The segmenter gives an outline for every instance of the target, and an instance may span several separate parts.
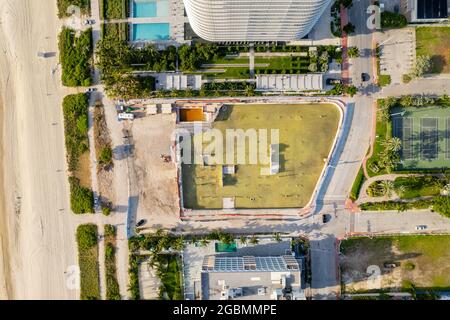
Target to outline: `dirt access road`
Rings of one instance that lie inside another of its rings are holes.
[[[58,63],[57,44],[57,35],[59,28],[56,9],[56,1],[24,0],[0,0],[0,93],[4,107],[3,148],[4,180],[6,205],[4,213],[9,235],[2,234],[2,257],[0,273],[0,296],[12,299],[78,299],[79,291],[67,285],[71,272],[66,268],[77,264],[75,233],[77,218],[70,213],[69,206],[63,133],[61,100],[63,96],[69,92],[60,85],[60,70],[55,69]],[[39,50],[55,52],[55,56],[46,59],[38,58],[37,54]]]

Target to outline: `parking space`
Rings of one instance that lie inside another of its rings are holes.
[[[377,34],[377,38],[376,40],[380,48],[381,55],[380,60],[380,73],[390,75],[392,84],[402,84],[402,76],[410,73],[413,68],[415,57],[415,33],[413,28],[403,28],[405,29],[390,30]]]

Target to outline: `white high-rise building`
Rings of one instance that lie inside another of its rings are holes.
[[[259,41],[288,41],[301,39],[309,33],[332,0],[183,0],[191,26],[197,35],[206,40],[218,42]]]

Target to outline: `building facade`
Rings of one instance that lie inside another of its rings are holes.
[[[309,33],[332,0],[211,0],[183,0],[191,26],[197,35],[206,40],[216,42],[263,42],[299,40]]]

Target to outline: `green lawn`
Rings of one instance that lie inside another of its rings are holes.
[[[303,74],[308,73],[309,59],[308,57],[255,57],[255,64],[266,64],[269,66],[263,67],[255,66],[255,72],[262,74],[266,73],[271,74],[291,73],[296,74]],[[249,66],[243,67],[226,67],[216,66],[218,67],[211,66],[210,69],[225,69],[225,72],[207,73],[206,75],[211,78],[218,78],[225,79],[223,78],[248,79],[249,77]],[[207,63],[208,64],[249,64],[249,58],[243,57],[238,57],[234,58],[224,58],[216,59]]]
[[[160,288],[160,294],[161,298],[165,298],[171,300],[183,300],[182,277],[182,271],[181,262],[180,258],[176,255],[160,254],[157,259],[159,264],[158,271],[158,276],[161,280],[162,284]]]
[[[182,165],[184,205],[188,208],[203,209],[221,209],[223,198],[228,197],[234,198],[236,208],[299,208],[305,206],[310,199],[324,165],[324,159],[328,156],[339,125],[340,113],[334,105],[328,104],[296,105],[251,104],[247,105],[229,105],[219,116],[220,121],[215,121],[212,127],[220,130],[224,134],[228,128],[241,129],[267,129],[270,135],[270,129],[279,129],[280,173],[273,175],[261,175],[261,169],[270,167],[259,162],[255,164],[237,164],[236,173],[225,177],[222,184],[222,165],[210,166],[187,164]],[[247,146],[246,151],[247,161],[249,151]],[[267,143],[270,144],[270,136]]]
[[[341,262],[341,270],[346,292],[357,291],[364,291],[365,282],[367,278],[366,270],[368,266],[375,265],[380,267],[382,274],[381,278],[382,289],[393,291],[401,291],[410,289],[412,284],[419,289],[450,290],[450,235],[419,235],[417,236],[404,236],[365,238],[351,238],[341,243],[341,251],[343,255]],[[384,262],[395,262],[399,264],[398,268],[390,269],[384,268]]]
[[[417,55],[429,55],[432,57],[433,65],[432,73],[450,73],[450,28],[446,27],[420,27],[416,29],[416,51]]]

